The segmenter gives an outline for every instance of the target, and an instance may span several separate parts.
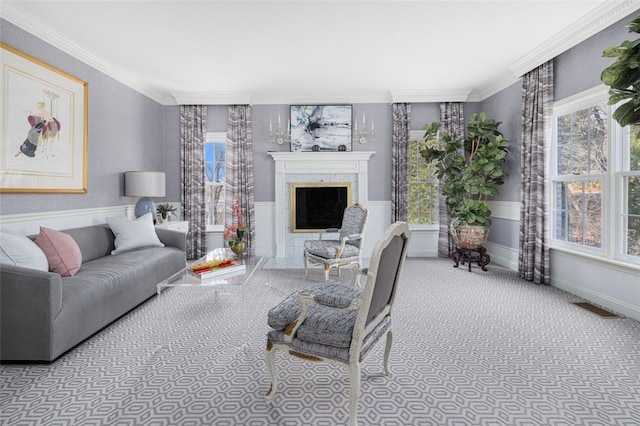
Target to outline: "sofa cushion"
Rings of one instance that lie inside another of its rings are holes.
[[[148,213],[134,220],[130,220],[125,218],[107,218],[107,222],[115,236],[115,249],[111,254],[118,254],[126,251],[149,247],[163,247],[164,245],[160,241],[155,231],[152,214]]]
[[[7,264],[44,271],[48,271],[48,264],[46,256],[40,248],[28,237],[4,230],[0,230],[0,263]]]
[[[40,232],[34,242],[42,249],[47,259],[50,272],[55,272],[63,276],[73,276],[80,269],[82,262],[82,256],[79,247],[73,238],[69,234],[44,227],[40,227]]]

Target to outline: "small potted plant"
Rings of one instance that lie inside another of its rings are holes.
[[[424,126],[425,134],[424,138],[431,146],[420,153],[426,161],[435,163],[436,176],[443,181],[442,189],[447,209],[452,216],[451,233],[458,246],[473,249],[486,241],[491,223],[491,213],[487,201],[489,196],[494,196],[498,194],[497,186],[502,184],[506,175],[503,165],[508,151],[509,143],[497,129],[501,123],[487,118],[485,113],[471,115],[467,128],[467,138],[463,140],[444,133],[439,134],[444,145],[442,149],[434,148],[432,142],[438,139],[440,127],[439,121]]]
[[[161,214],[164,221],[165,220],[166,220],[169,214],[172,212],[176,211],[176,207],[169,203],[161,203],[156,206],[156,208],[157,212]]]

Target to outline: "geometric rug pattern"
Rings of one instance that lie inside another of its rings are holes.
[[[358,412],[359,425],[465,425],[564,425],[640,425],[640,322],[626,318],[604,319],[573,304],[581,299],[553,287],[536,285],[519,279],[516,273],[491,263],[485,273],[479,269],[453,268],[450,259],[408,258],[396,300],[394,344],[390,356],[390,376],[384,376],[382,366],[383,345],[378,346],[363,367]],[[263,399],[269,385],[264,353],[268,310],[295,289],[322,278],[321,270],[312,270],[305,281],[298,270],[260,270],[246,286],[207,288],[172,288],[164,291],[50,364],[6,364],[0,366],[0,425],[234,425],[332,426],[348,422],[348,371],[342,367],[315,364],[282,355],[277,360],[280,388],[270,405]],[[349,280],[350,272],[343,272],[343,280]]]

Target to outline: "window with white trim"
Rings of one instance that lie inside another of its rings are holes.
[[[204,147],[204,170],[205,192],[205,222],[207,227],[207,231],[220,231],[224,229],[225,189],[225,178],[226,168],[225,164],[226,154],[226,132],[207,132]]]
[[[611,118],[616,106],[609,106],[607,88],[603,86],[579,94],[554,104],[554,134],[550,157],[551,237],[554,246],[591,254],[620,261],[640,264],[640,144],[638,136],[639,126],[627,126],[623,128]]]
[[[438,224],[438,180],[435,176],[435,164],[429,163],[419,153],[427,147],[427,142],[423,140],[424,131],[410,131],[410,139],[408,147],[407,159],[408,181],[408,204],[407,223],[414,225],[434,225]]]

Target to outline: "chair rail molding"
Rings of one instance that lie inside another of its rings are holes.
[[[133,206],[122,205],[118,206],[84,209],[43,212],[0,216],[0,228],[27,235],[34,235],[38,233],[41,226],[59,230],[64,229],[68,229],[97,224],[105,223],[107,217],[128,217],[133,210]]]

